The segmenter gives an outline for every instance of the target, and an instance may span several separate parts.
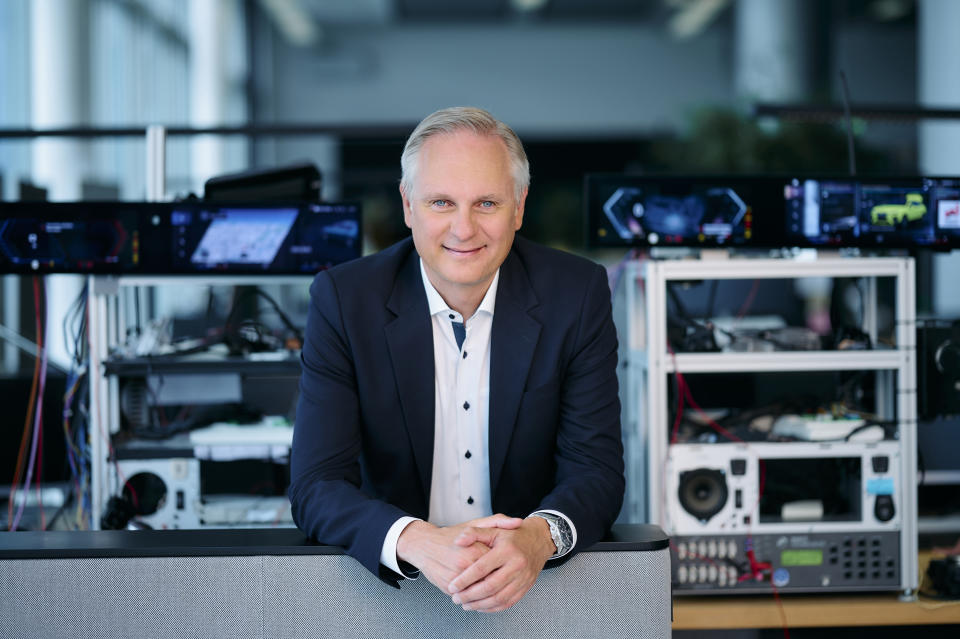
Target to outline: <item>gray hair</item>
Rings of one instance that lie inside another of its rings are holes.
[[[452,133],[465,130],[480,135],[490,135],[499,137],[505,143],[509,156],[511,173],[514,181],[515,197],[518,202],[530,183],[530,174],[529,163],[520,139],[508,125],[496,119],[488,112],[482,109],[471,107],[452,107],[436,111],[422,120],[410,135],[401,156],[401,187],[405,193],[410,195],[418,166],[418,157],[420,149],[429,138],[435,135]]]

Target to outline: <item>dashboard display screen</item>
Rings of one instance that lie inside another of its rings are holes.
[[[310,274],[360,256],[362,247],[360,206],[350,203],[235,204],[190,202],[180,203],[123,203],[111,202],[55,203],[32,202],[28,203],[0,203],[0,271],[10,273],[199,274]]]
[[[735,177],[619,176],[596,175],[586,177],[586,197],[589,243],[593,246],[699,246],[706,247],[763,245],[763,235],[758,236],[759,217],[764,214],[777,190],[762,180]]]

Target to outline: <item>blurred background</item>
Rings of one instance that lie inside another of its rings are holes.
[[[170,137],[167,154],[167,195],[197,194],[206,178],[227,172],[309,159],[322,170],[325,198],[363,201],[368,251],[381,248],[404,234],[396,190],[399,154],[406,135],[425,114],[450,105],[479,105],[513,126],[525,142],[533,164],[533,184],[524,234],[577,251],[583,249],[582,180],[584,172],[843,172],[848,167],[843,122],[830,112],[801,119],[757,115],[758,104],[839,107],[845,72],[852,106],[956,107],[960,102],[954,25],[960,23],[956,3],[942,0],[430,0],[5,0],[0,6],[0,129],[143,127],[149,124],[186,127],[261,127],[260,132]],[[51,200],[145,198],[144,136],[92,135],[72,138],[0,138],[0,170],[5,200],[29,197],[37,187]],[[855,118],[854,129],[860,173],[957,174],[958,121],[928,121],[908,112],[900,118]],[[294,124],[329,133],[270,134],[262,128]]]
[[[614,265],[625,251],[587,251],[582,183],[586,173],[688,174],[845,173],[850,162],[843,110],[845,77],[859,175],[960,175],[960,37],[960,3],[952,0],[287,0],[1,0],[0,5],[0,200],[147,200],[147,125],[168,126],[163,200],[202,196],[206,180],[223,174],[309,162],[320,168],[323,200],[360,202],[363,212],[363,252],[372,253],[406,236],[398,194],[399,158],[406,137],[422,116],[454,104],[484,107],[517,130],[532,162],[532,183],[522,235]],[[70,334],[83,334],[84,277],[48,275],[42,310],[27,278],[6,274],[1,284],[4,340],[0,395],[19,407],[30,393],[35,347],[42,333],[51,364],[49,460],[36,476],[51,480],[70,478],[58,424],[74,361],[83,363]],[[154,314],[221,326],[241,298],[234,291],[155,287],[144,293],[144,305]],[[954,319],[960,312],[953,275],[960,269],[956,254],[917,254],[918,315]],[[262,285],[296,325],[303,325],[308,302],[306,286]],[[0,468],[13,468],[20,425],[10,428],[9,458]]]

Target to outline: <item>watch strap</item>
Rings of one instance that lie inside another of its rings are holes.
[[[531,514],[531,516],[544,519],[548,524],[550,531],[551,537],[557,550],[551,559],[562,557],[570,551],[573,545],[572,532],[568,523],[564,518],[553,513],[539,511]]]

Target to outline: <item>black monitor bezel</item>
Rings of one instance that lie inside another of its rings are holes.
[[[865,175],[852,177],[844,174],[814,173],[799,173],[747,175],[739,174],[641,174],[589,173],[584,176],[584,216],[586,244],[589,249],[631,248],[659,248],[736,249],[741,250],[760,249],[811,248],[834,250],[847,248],[873,250],[895,249],[945,251],[960,247],[960,233],[955,240],[936,241],[937,227],[934,227],[935,239],[934,243],[920,243],[903,236],[892,236],[879,243],[875,237],[863,236],[851,241],[837,242],[822,241],[788,233],[785,188],[795,180],[842,181],[872,184],[915,182],[920,184],[925,180],[959,180],[955,177],[924,175]],[[703,241],[690,241],[652,244],[639,238],[634,241],[597,241],[597,231],[600,220],[605,217],[594,191],[598,183],[608,183],[619,181],[625,186],[654,182],[689,183],[737,183],[749,185],[766,200],[753,203],[763,206],[763,210],[754,210],[752,235],[749,240],[738,243]]]
[[[175,276],[268,275],[311,275],[335,264],[328,264],[316,270],[268,269],[228,264],[216,269],[178,268],[172,258],[164,260],[162,253],[167,247],[166,240],[172,237],[171,215],[174,210],[193,209],[268,209],[297,208],[299,213],[313,206],[346,206],[355,208],[358,227],[360,231],[355,252],[349,259],[354,259],[362,254],[362,207],[358,201],[333,202],[297,201],[244,202],[188,200],[177,202],[86,201],[82,202],[0,202],[0,221],[10,218],[26,218],[56,220],[93,218],[112,219],[125,215],[137,215],[137,230],[161,233],[160,245],[145,236],[141,237],[141,255],[151,254],[152,259],[141,259],[138,265],[96,263],[88,268],[50,266],[40,265],[38,269],[4,260],[0,261],[0,269],[9,274],[30,275],[54,274]],[[153,224],[154,215],[160,217],[160,223]]]

